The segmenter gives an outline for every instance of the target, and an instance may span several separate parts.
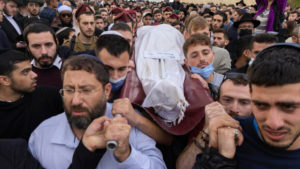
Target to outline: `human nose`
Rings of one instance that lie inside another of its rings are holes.
[[[42,45],[41,50],[43,51],[41,51],[43,55],[46,54],[47,54],[47,49],[45,45]]]
[[[32,79],[36,79],[37,78],[37,74],[35,72],[31,71],[31,75]]]
[[[266,118],[266,122],[265,122],[267,126],[269,126],[271,129],[275,130],[281,128],[284,124],[284,122],[279,113],[280,113],[278,109],[274,108],[271,108],[273,109],[269,109],[271,110],[265,114],[267,114]]]
[[[82,98],[79,91],[74,91],[72,98],[72,100],[71,104],[74,105],[80,105],[82,102]]]
[[[119,79],[119,74],[118,70],[111,70],[110,73],[110,77],[115,80]]]

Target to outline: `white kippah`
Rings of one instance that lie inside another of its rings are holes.
[[[117,35],[122,37],[124,36],[120,33],[116,31],[112,30],[108,31],[106,31],[101,34],[100,36],[105,35]]]
[[[64,5],[60,6],[58,9],[58,13],[61,13],[63,11],[68,11],[72,13],[72,8],[68,6]]]

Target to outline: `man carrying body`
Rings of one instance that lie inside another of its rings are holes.
[[[226,73],[231,67],[231,62],[229,54],[227,50],[214,46],[213,45],[212,49],[215,54],[215,56],[213,62],[213,66],[215,70],[215,72],[222,74]],[[190,37],[191,35],[196,34],[203,34],[209,37],[210,39],[211,35],[210,30],[209,31],[209,26],[205,19],[199,16],[192,18],[191,20],[187,27],[187,31],[185,35],[185,37],[186,39]]]
[[[101,117],[104,119],[99,126],[100,129],[99,134],[102,136],[94,141],[102,145],[97,148],[105,149],[107,141],[115,139],[119,146],[113,151],[106,150],[96,168],[149,168],[155,168],[159,169],[165,167],[161,154],[155,146],[155,141],[145,135],[136,128],[130,126],[125,118],[121,117],[116,117],[112,119],[112,113],[122,113],[132,111],[131,104],[118,103],[110,104],[106,102],[110,94],[111,86],[109,82],[109,74],[102,63],[95,58],[85,57],[78,57],[76,56],[65,61],[62,71],[63,87],[60,92],[64,100],[65,113],[60,114],[43,122],[32,134],[29,141],[29,146],[32,153],[45,168],[59,169],[67,167],[71,162],[74,151],[89,124],[96,118]]]
[[[127,104],[131,102],[126,98],[119,99],[120,93],[127,76],[129,63],[130,59],[130,50],[131,52],[130,46],[127,40],[122,37],[122,34],[129,31],[121,31],[120,29],[116,30],[123,33],[119,34],[115,33],[114,35],[110,34],[104,34],[100,36],[97,42],[96,52],[96,56],[102,61],[104,65],[108,68],[110,77],[109,81],[112,87],[112,89],[108,101],[111,102],[118,102]],[[130,125],[136,127],[147,135],[154,139],[157,143],[162,144],[171,144],[172,140],[172,137],[159,127],[156,124],[140,114],[133,111],[129,111],[131,112],[121,113],[129,122]]]
[[[252,168],[283,168],[296,169],[300,167],[298,157],[300,153],[300,147],[299,104],[300,100],[299,93],[300,81],[299,74],[291,72],[298,72],[300,69],[299,65],[300,61],[300,46],[296,44],[278,44],[265,49],[257,56],[248,73],[249,78],[253,115],[247,118],[237,119],[240,123],[243,130],[242,134],[238,133],[237,126],[229,124],[237,124],[229,120],[228,117],[220,105],[212,104],[206,108],[208,116],[210,113],[210,119],[208,124],[209,138],[209,143],[214,148],[209,148],[202,156],[210,156],[213,160],[219,158],[213,162],[217,164],[225,165],[229,168],[241,168],[245,169]],[[210,160],[203,161],[203,158],[197,158],[194,168],[214,168],[215,166],[209,164]],[[231,123],[224,123],[225,119]],[[269,78],[271,73],[273,78]],[[237,144],[241,146],[236,147]]]
[[[218,96],[217,100],[223,105],[225,110],[230,116],[235,117],[239,117],[250,116],[252,112],[249,88],[248,79],[246,74],[239,73],[235,73],[229,72],[231,73],[226,73],[225,78],[222,83],[219,89]]]

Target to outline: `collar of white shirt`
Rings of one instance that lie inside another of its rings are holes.
[[[62,64],[62,60],[59,56],[58,54],[56,58],[54,61],[52,66],[56,66],[60,71]],[[31,63],[34,67],[38,67],[36,64],[36,62],[34,58],[31,62]]]

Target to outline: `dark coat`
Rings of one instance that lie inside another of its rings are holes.
[[[20,37],[21,37],[17,32],[13,26],[7,19],[6,17],[3,17],[3,22],[1,23],[0,24],[2,28],[6,34],[8,38],[11,45],[11,47],[15,49],[16,47],[16,43],[21,40]],[[14,19],[19,26],[21,30],[22,31],[23,31],[22,20],[20,18],[14,17]]]

